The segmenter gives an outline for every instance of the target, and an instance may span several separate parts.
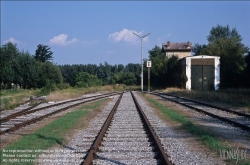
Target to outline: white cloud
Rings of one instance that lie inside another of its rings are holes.
[[[78,39],[74,38],[71,40],[67,41],[67,39],[68,35],[66,34],[61,34],[57,36],[54,36],[51,40],[50,38],[50,42],[49,40],[50,44],[53,44],[63,46],[71,44],[78,42]]]
[[[90,41],[82,41],[81,43],[85,46],[92,46],[96,44],[97,42],[97,40],[94,40]]]
[[[125,41],[123,42],[134,43],[138,43],[136,42],[140,41],[140,38],[133,34],[134,31],[137,34],[142,35],[143,32],[142,31],[138,32],[134,30],[124,29],[119,32],[117,32],[110,34],[109,34],[108,38],[113,41],[116,42]],[[146,38],[143,38],[143,41],[148,41],[148,37],[144,37]]]
[[[3,42],[6,43],[10,42],[14,44],[22,43],[20,41],[15,39],[12,37],[11,37],[7,40]]]

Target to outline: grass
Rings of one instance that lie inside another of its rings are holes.
[[[92,87],[86,88],[82,88],[68,87],[70,88],[59,90],[61,89],[57,89],[48,94],[46,100],[49,101],[56,101],[70,99],[79,97],[85,94],[93,93],[97,92],[102,93],[106,92],[121,91],[127,89],[133,89],[133,90],[138,88],[138,86],[126,86],[122,84],[118,85],[111,85]],[[19,106],[19,105],[23,103],[32,96],[40,96],[41,92],[41,90],[40,89],[34,90],[21,89],[17,90],[12,90],[8,89],[10,90],[1,90],[0,105],[0,110],[11,109],[13,109]],[[36,101],[32,100],[31,101],[31,105],[33,105],[37,103]]]
[[[29,98],[34,95],[37,91],[38,90],[34,90],[18,89],[20,90],[14,89],[16,90],[2,90],[0,91],[1,95],[0,100],[0,110],[7,109],[13,109],[23,103]]]
[[[98,92],[101,93],[108,92],[121,91],[127,89],[127,90],[134,89],[132,90],[139,88],[136,86],[125,86],[122,84],[120,85],[111,85],[101,86],[85,88],[70,88],[59,90],[54,91],[49,94],[46,99],[46,100],[51,101],[57,101],[61,100],[70,99],[82,96],[82,95],[92,93]]]
[[[237,89],[223,89],[216,91],[195,91],[183,90],[175,88],[168,88],[165,90],[162,91],[165,92],[176,95],[178,96],[191,98],[201,100],[208,102],[219,103],[225,104],[237,107],[245,107],[248,109],[250,109],[250,89],[245,89],[241,88]]]
[[[94,109],[98,108],[109,99],[105,98],[89,104],[86,106],[84,105],[72,112],[70,112],[63,116],[50,123],[44,127],[36,131],[32,134],[27,135],[21,138],[20,140],[13,143],[4,148],[5,152],[7,150],[30,150],[33,152],[36,150],[45,150],[57,144],[61,145],[65,142],[64,135],[66,133],[75,127],[80,121],[84,116],[90,112],[90,109]],[[3,149],[0,153],[0,162],[3,164],[10,164],[8,163],[4,163],[3,160]],[[23,163],[19,162],[20,163],[15,163],[19,165],[25,164],[26,165],[32,164],[34,163],[28,162]],[[28,157],[25,159],[35,160],[37,156],[36,154],[36,157]],[[31,154],[31,152],[27,151],[28,152],[24,152],[21,154]]]
[[[157,101],[153,99],[148,97],[144,94],[142,94],[146,99],[149,102],[163,113],[164,117],[165,116],[172,121],[174,121],[178,123],[181,123],[181,129],[183,129],[197,137],[201,142],[210,148],[210,149],[219,153],[220,150],[229,150],[233,149],[227,146],[228,145],[223,144],[223,142],[217,138],[215,134],[212,133],[207,131],[200,126],[196,125],[193,124],[191,120],[190,120],[184,116],[173,110],[168,108],[164,105]],[[250,165],[250,162],[245,160],[241,160],[236,164],[243,165]],[[232,164],[232,160],[228,162]]]

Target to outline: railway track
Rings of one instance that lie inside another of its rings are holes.
[[[63,101],[58,103],[40,107],[36,106],[30,107],[28,108],[4,117],[1,119],[0,126],[0,135],[6,133],[14,131],[20,128],[31,124],[41,120],[55,114],[59,113],[72,107],[77,106],[84,103],[92,101],[111,96],[119,94],[116,92],[112,93],[110,93],[101,95],[97,95],[83,98],[74,99],[66,101]]]
[[[214,118],[216,118],[224,122],[226,122],[233,125],[233,126],[240,127],[240,128],[245,130],[250,131],[250,115],[248,114],[243,113],[224,108],[205,103],[192,100],[176,96],[164,93],[158,92],[151,92],[149,93],[163,98],[174,102],[190,108],[199,112],[201,112]]]
[[[129,164],[145,165],[168,164],[174,164],[178,165],[185,164],[225,164],[219,159],[209,155],[206,155],[206,150],[200,149],[199,146],[197,151],[193,150],[195,146],[190,145],[190,139],[188,140],[186,135],[174,130],[161,120],[147,104],[144,99],[139,96],[136,92],[131,93],[126,92],[121,96],[117,95],[105,106],[101,112],[95,115],[86,128],[76,131],[68,143],[62,146],[50,148],[57,152],[50,153],[42,153],[39,157],[38,164],[49,165],[53,164],[55,165],[62,164],[89,165],[87,164],[100,165],[98,164],[107,165],[118,164],[122,165]],[[191,144],[195,144],[193,140]]]
[[[153,130],[148,120],[132,92],[130,93],[125,93],[120,96],[99,133],[89,150],[85,160],[81,164],[87,165],[92,164],[158,164],[171,164],[159,140]]]

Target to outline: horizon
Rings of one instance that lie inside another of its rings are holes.
[[[38,44],[48,45],[53,53],[53,62],[58,65],[89,64],[94,64],[98,65],[106,62],[111,65],[120,64],[126,65],[130,63],[137,64],[141,64],[141,47],[140,38],[133,34],[134,32],[140,35],[151,34],[143,39],[143,58],[148,58],[148,51],[154,48],[155,45],[160,46],[167,41],[174,42],[185,42],[189,41],[193,44],[207,44],[207,36],[212,28],[218,25],[229,26],[237,29],[242,38],[242,43],[246,46],[250,47],[250,11],[248,10],[250,6],[250,2],[223,1],[219,2],[210,1],[206,2],[179,2],[169,2],[163,1],[153,2],[149,1],[143,2],[138,1],[134,2],[129,1],[113,2],[115,1],[97,2],[82,1],[78,2],[60,2],[54,1],[50,2],[44,1],[33,2],[3,1],[1,4],[1,46],[9,41],[17,44],[18,49],[27,51],[32,55],[34,54]]]

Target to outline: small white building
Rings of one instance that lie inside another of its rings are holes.
[[[188,56],[181,59],[180,60],[181,64],[182,72],[185,72],[187,77],[186,88],[188,90],[199,90],[203,91],[210,90],[217,90],[219,89],[220,79],[220,57],[218,56],[199,55],[197,56]]]

